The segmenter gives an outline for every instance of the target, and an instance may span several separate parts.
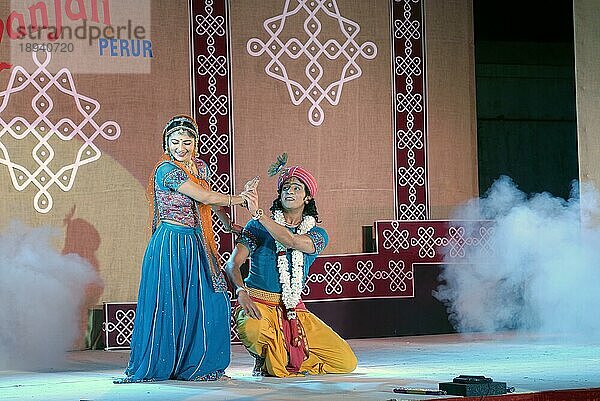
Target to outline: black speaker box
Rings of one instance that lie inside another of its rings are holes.
[[[496,382],[489,378],[482,376],[466,376],[462,375],[457,377],[451,382],[439,383],[439,389],[445,391],[447,394],[463,396],[478,396],[501,395],[507,393],[507,387],[506,382]]]

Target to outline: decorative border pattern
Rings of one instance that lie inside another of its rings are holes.
[[[393,44],[392,53],[394,94],[393,98],[395,131],[394,136],[394,143],[396,155],[394,176],[396,211],[396,220],[424,220],[429,218],[427,162],[426,100],[425,83],[424,5],[422,0],[392,0],[391,9],[391,30]]]
[[[192,114],[198,123],[200,131],[199,146],[200,158],[208,163],[211,173],[211,185],[213,190],[229,194],[234,187],[233,166],[233,134],[231,112],[231,98],[229,37],[228,2],[224,0],[190,0],[190,41],[192,58]],[[233,248],[233,236],[225,232],[221,223],[215,216],[213,220],[216,241],[222,261],[227,260]],[[232,214],[233,210],[229,208],[228,212]]]
[[[338,300],[380,298],[405,298],[414,297],[414,264],[433,264],[462,263],[469,250],[477,248],[477,252],[492,253],[491,239],[493,232],[492,221],[398,221],[376,221],[376,249],[375,253],[320,257],[312,265],[303,294],[303,301],[308,302]]]
[[[131,334],[132,336],[137,302],[124,302],[120,303],[114,302],[104,303],[103,308],[104,320],[102,326],[104,337],[105,350],[130,349]]]

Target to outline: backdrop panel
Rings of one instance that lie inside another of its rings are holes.
[[[289,152],[292,163],[302,163],[316,172],[321,188],[316,202],[332,239],[328,255],[317,258],[303,296],[348,336],[358,336],[356,319],[342,323],[333,316],[358,316],[367,304],[348,300],[389,299],[384,305],[391,310],[411,310],[420,304],[436,310],[437,322],[430,321],[418,329],[413,318],[393,327],[371,326],[374,335],[434,331],[448,324],[439,303],[421,301],[432,296],[419,288],[434,288],[437,274],[425,275],[427,282],[415,283],[413,267],[442,263],[426,251],[413,251],[411,247],[442,248],[453,243],[452,235],[461,229],[446,221],[430,221],[430,166],[436,162],[428,159],[427,113],[442,117],[452,113],[455,119],[437,128],[436,151],[459,166],[455,169],[436,164],[436,184],[444,183],[450,194],[436,188],[437,214],[449,213],[453,206],[476,195],[474,102],[469,100],[451,103],[442,110],[428,111],[426,70],[424,10],[432,6],[433,41],[440,49],[446,42],[441,33],[444,27],[455,46],[446,53],[448,59],[436,65],[436,73],[459,82],[447,94],[436,85],[436,106],[454,96],[474,96],[472,67],[451,69],[469,64],[460,57],[472,58],[472,28],[470,2],[456,2],[449,6],[410,0],[372,2],[366,10],[363,2],[341,1],[261,2],[193,1],[194,41],[194,60],[207,63],[194,69],[194,111],[212,129],[210,142],[218,145],[213,149],[207,148],[207,157],[214,161],[222,183],[239,185],[256,174],[261,174],[280,152]],[[398,229],[399,221],[379,222],[375,254],[356,253],[360,248],[361,227],[386,218],[385,213],[401,220],[412,220],[414,234]],[[263,177],[263,207],[269,207],[274,193],[275,179]],[[232,246],[229,238],[223,237],[221,252],[227,256]],[[474,244],[478,238],[459,238],[464,243]],[[450,22],[440,17],[448,12],[455,17]]]
[[[184,2],[179,8],[161,1],[135,0],[125,2],[85,0],[77,2],[31,1],[4,1],[0,2],[0,15],[6,26],[0,44],[0,60],[6,68],[0,71],[0,222],[4,226],[10,219],[18,219],[30,225],[49,225],[63,228],[64,242],[58,245],[65,253],[74,252],[88,259],[100,273],[104,283],[104,292],[98,301],[132,301],[136,299],[141,260],[147,241],[148,209],[144,193],[153,165],[161,155],[161,128],[172,114],[190,112],[190,94],[188,8]],[[46,28],[41,28],[44,22],[40,8],[44,6],[48,16]],[[31,8],[35,3],[38,29],[31,17]],[[57,41],[51,38],[58,26],[62,28]],[[121,40],[126,43],[129,52],[123,52]],[[19,26],[23,27],[26,35],[19,35]],[[55,4],[62,6],[57,14]]]
[[[147,206],[143,193],[153,166],[160,155],[160,132],[169,116],[192,111],[202,130],[202,156],[214,170],[214,187],[225,192],[239,192],[243,181],[260,173],[263,207],[268,207],[274,196],[275,178],[266,178],[266,169],[279,153],[288,152],[291,163],[303,164],[314,172],[321,187],[316,202],[332,241],[326,255],[317,259],[304,295],[327,320],[340,316],[362,315],[370,298],[393,312],[425,305],[420,297],[424,289],[434,287],[436,274],[420,274],[412,268],[433,263],[428,253],[420,254],[419,249],[451,243],[450,222],[428,220],[446,217],[451,206],[471,197],[477,171],[473,155],[474,129],[471,96],[472,76],[463,59],[471,57],[470,1],[399,0],[255,1],[191,0],[187,2],[83,0],[79,2],[27,1],[1,1],[0,10],[5,27],[0,47],[0,183],[1,187],[0,224],[16,217],[31,225],[51,225],[63,228],[62,252],[80,254],[96,267],[104,281],[104,293],[95,301],[135,302],[142,256],[147,240]],[[376,252],[361,254],[362,226],[376,226]],[[373,335],[414,332],[415,320],[401,322],[402,330],[373,327]],[[221,255],[226,259],[232,247],[232,238],[217,226]],[[40,23],[42,3],[48,10],[48,24],[35,32],[32,11]],[[349,320],[343,334],[353,336],[366,323]],[[58,25],[64,28],[58,41],[52,38]],[[72,6],[52,12],[56,4]],[[247,217],[241,212],[236,219],[242,224]],[[410,222],[410,230],[397,225]]]

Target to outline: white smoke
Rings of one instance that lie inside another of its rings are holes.
[[[86,285],[100,281],[93,268],[86,260],[75,254],[63,255],[52,245],[60,233],[59,229],[47,227],[32,228],[13,221],[0,235],[0,370],[34,370],[60,367],[65,358],[65,352],[71,349],[80,332],[81,309],[84,302]]]
[[[434,293],[435,297],[446,304],[453,324],[459,332],[480,331],[492,332],[499,330],[512,329],[543,333],[577,335],[586,338],[600,338],[600,321],[597,309],[600,304],[600,229],[591,225],[591,220],[598,211],[598,192],[590,185],[581,185],[584,202],[580,202],[578,183],[573,184],[570,200],[564,200],[545,193],[528,196],[518,189],[509,177],[501,177],[491,187],[483,198],[472,201],[458,211],[454,219],[493,220],[493,231],[490,242],[493,253],[485,252],[484,247],[476,247],[467,252],[465,265],[446,265],[441,276],[443,282]]]

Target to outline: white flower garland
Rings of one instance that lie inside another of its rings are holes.
[[[279,279],[282,286],[282,300],[286,308],[288,319],[294,319],[296,314],[294,309],[300,300],[301,296],[303,280],[304,254],[300,251],[295,249],[291,251],[292,267],[292,273],[290,278],[288,257],[286,253],[279,255],[277,262],[279,274]],[[312,216],[304,216],[298,228],[297,235],[303,235],[310,231],[315,225],[317,220]],[[283,212],[277,209],[274,213],[274,221],[285,227],[286,224]],[[287,248],[276,240],[276,245],[278,253],[283,252],[287,252]]]

